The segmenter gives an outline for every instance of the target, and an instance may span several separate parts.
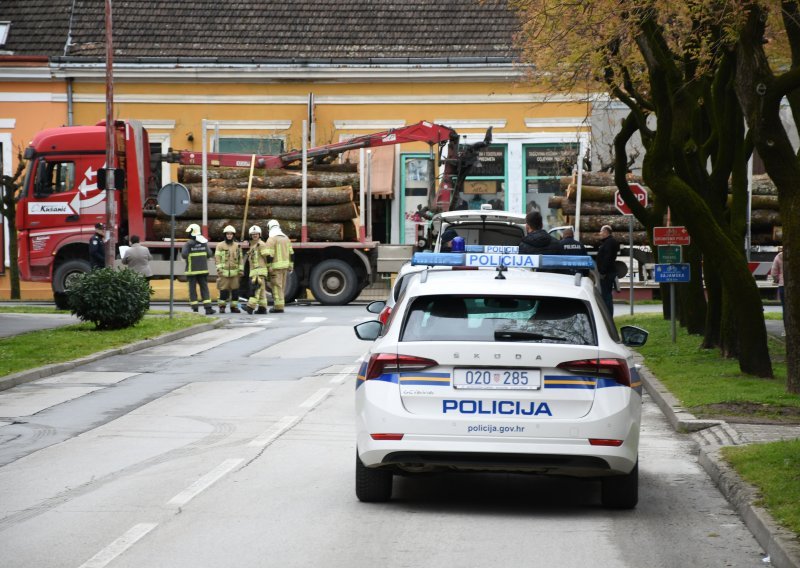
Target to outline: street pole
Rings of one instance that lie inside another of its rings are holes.
[[[675,287],[675,283],[670,283],[670,306],[671,328],[671,333],[672,343],[676,343],[676,308]]]
[[[116,201],[115,188],[115,136],[113,102],[113,35],[112,0],[105,0],[106,62],[106,188],[106,231],[105,266],[114,267],[116,253],[117,237]]]
[[[633,215],[629,215],[629,273],[630,295],[630,315],[634,316],[634,295],[633,272],[633,253],[632,255],[633,247]]]

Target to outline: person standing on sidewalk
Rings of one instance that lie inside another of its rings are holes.
[[[137,235],[131,235],[130,240],[131,245],[121,262],[129,268],[140,274],[149,280],[152,276],[152,270],[149,263],[152,259],[149,249],[140,244],[140,237]]]
[[[784,328],[783,336],[785,336],[785,295],[784,280],[783,257],[783,251],[781,247],[773,262],[770,272],[774,281],[778,286],[778,295],[782,308]]]
[[[234,237],[236,231],[233,226],[229,225],[223,229],[225,240],[217,245],[215,252],[215,261],[217,272],[217,287],[219,291],[218,309],[220,313],[225,313],[226,305],[230,303],[230,313],[240,313],[237,300],[240,278],[243,274],[244,264],[244,259],[241,247]]]
[[[265,243],[261,240],[262,232],[260,226],[254,225],[249,230],[250,239],[248,252],[247,256],[249,265],[250,291],[250,296],[247,304],[245,308],[248,314],[267,314],[267,304],[266,289],[268,271],[267,248]]]
[[[284,313],[285,299],[284,294],[288,273],[293,270],[294,255],[290,239],[283,233],[277,220],[270,220],[267,225],[269,234],[266,244],[269,280],[272,292],[274,305],[269,313]]]
[[[95,226],[95,234],[90,238],[89,245],[89,251],[90,265],[91,269],[104,268],[105,266],[105,254],[104,233],[105,227],[103,223],[97,223]]]
[[[613,299],[612,292],[615,286],[615,280],[617,276],[616,267],[616,260],[620,246],[618,241],[613,237],[610,225],[604,225],[600,231],[601,244],[599,246],[596,261],[598,271],[601,277],[601,295],[608,310],[608,312],[613,318]]]
[[[182,256],[186,261],[186,273],[189,290],[190,304],[192,311],[198,312],[199,304],[197,296],[197,288],[199,287],[201,299],[206,315],[210,315],[216,313],[212,306],[208,286],[208,260],[212,255],[208,245],[208,241],[201,233],[199,225],[193,223],[187,228],[186,232],[190,233],[190,238],[182,249]]]

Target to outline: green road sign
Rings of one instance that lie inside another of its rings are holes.
[[[681,245],[662,245],[658,247],[658,264],[676,264],[681,263]]]

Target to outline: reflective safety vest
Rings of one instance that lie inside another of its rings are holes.
[[[226,240],[217,245],[215,252],[215,261],[217,269],[217,274],[224,277],[234,277],[239,275],[243,271],[244,259],[240,245],[234,241],[229,244]]]
[[[293,251],[290,239],[284,235],[275,235],[268,238],[266,245],[268,252],[268,256],[272,257],[272,262],[269,266],[270,269],[289,269],[292,263],[291,258]]]
[[[266,243],[260,240],[250,243],[250,248],[248,252],[248,259],[250,267],[249,273],[250,277],[261,276],[267,276],[268,272],[267,255],[268,257]]]
[[[182,256],[186,261],[186,266],[185,275],[191,275],[208,274],[208,260],[211,256],[211,252],[206,242],[200,243],[192,237],[184,246],[182,250]]]

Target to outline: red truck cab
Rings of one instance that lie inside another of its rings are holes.
[[[106,134],[105,121],[95,126],[64,127],[48,129],[38,133],[26,149],[25,156],[29,164],[18,203],[16,221],[18,232],[20,277],[24,280],[51,282],[57,304],[63,304],[66,281],[72,273],[89,271],[88,243],[97,222],[106,222],[106,203],[108,192],[98,188],[98,170],[106,165]],[[147,132],[135,121],[118,122],[115,126],[116,167],[125,171],[125,186],[113,192],[118,222],[117,227],[108,227],[120,239],[132,233],[146,238],[142,206],[147,197],[150,154]]]

